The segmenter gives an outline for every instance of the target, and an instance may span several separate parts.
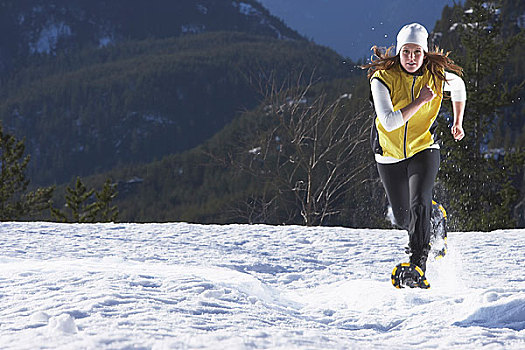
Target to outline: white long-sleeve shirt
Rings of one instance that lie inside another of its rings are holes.
[[[373,79],[371,83],[371,90],[376,114],[386,131],[391,131],[403,126],[405,123],[402,115],[401,110],[394,111],[388,88],[383,83],[377,79]],[[452,101],[466,101],[466,90],[464,82],[458,75],[449,72],[445,72],[445,81],[443,89],[450,92]]]

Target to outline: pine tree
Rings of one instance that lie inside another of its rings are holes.
[[[117,221],[118,216],[119,212],[117,206],[111,206],[111,203],[115,198],[117,196],[116,185],[112,185],[109,179],[107,179],[103,186],[102,190],[96,193],[97,203],[96,201],[97,209],[97,216],[99,221],[104,222],[113,222]]]
[[[95,189],[88,189],[78,176],[74,187],[67,187],[65,199],[69,214],[55,208],[51,208],[51,213],[54,218],[61,222],[89,223],[100,222],[113,222],[117,220],[119,212],[117,206],[111,206],[111,203],[117,195],[116,186],[111,184],[110,179],[106,180],[101,191],[95,192]]]
[[[450,136],[444,138],[445,148],[448,150],[441,165],[440,182],[445,189],[447,194],[452,229],[465,230],[491,230],[515,226],[512,214],[518,191],[512,179],[523,165],[523,157],[515,152],[496,153],[487,151],[487,145],[501,116],[500,108],[510,103],[511,94],[502,80],[503,69],[513,43],[513,39],[503,39],[500,34],[499,10],[493,3],[479,0],[466,1],[463,22],[459,27],[463,52],[455,59],[464,69],[464,79],[466,83],[468,97],[464,123],[466,137],[460,143],[455,143]],[[442,129],[442,133],[448,136],[451,132]],[[510,162],[511,157],[515,163]]]
[[[33,192],[26,192],[30,182],[25,176],[25,171],[30,159],[30,155],[24,156],[25,146],[23,141],[18,141],[14,136],[4,132],[0,124],[0,163],[1,167],[0,176],[0,220],[4,221],[9,220],[16,220],[29,217],[48,208],[51,204],[51,198],[55,187],[42,188],[38,189]]]
[[[70,217],[65,213],[59,210],[52,208],[51,211],[53,216],[58,220],[62,222],[74,222],[78,223],[95,222],[97,211],[97,206],[96,202],[89,203],[89,201],[92,197],[95,191],[94,189],[89,189],[84,185],[78,176],[74,188],[68,186],[66,189],[67,193],[65,197],[66,199],[66,206],[69,210],[71,215]]]

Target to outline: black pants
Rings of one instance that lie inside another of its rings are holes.
[[[396,225],[403,229],[408,230],[409,238],[409,247],[412,253],[426,258],[429,250],[430,232],[430,224],[432,209],[432,191],[440,163],[440,154],[439,149],[426,149],[410,158],[394,164],[378,164],[378,170],[390,204],[392,208]]]

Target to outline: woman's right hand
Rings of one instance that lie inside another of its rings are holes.
[[[418,98],[422,103],[427,103],[431,101],[436,95],[433,90],[428,86],[430,85],[425,85],[420,91]]]
[[[431,101],[436,95],[431,88],[427,84],[420,91],[419,96],[407,106],[401,109],[402,114],[403,118],[403,122],[407,122],[423,105]]]

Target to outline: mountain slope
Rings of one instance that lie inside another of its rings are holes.
[[[260,105],[239,115],[230,123],[201,145],[185,152],[169,155],[155,162],[119,167],[87,179],[91,186],[99,188],[107,177],[119,184],[116,202],[120,211],[119,220],[126,222],[155,222],[178,221],[205,223],[302,223],[300,215],[291,215],[292,205],[288,202],[279,204],[278,200],[266,209],[264,217],[258,217],[259,208],[257,202],[276,195],[274,186],[269,186],[269,179],[263,174],[252,173],[246,169],[251,158],[250,151],[264,143],[261,137],[275,130],[278,116],[267,114],[268,101],[264,101]],[[364,171],[353,181],[360,184],[351,193],[341,197],[335,205],[344,209],[328,221],[325,224],[358,227],[366,226],[380,219],[384,226],[383,204],[384,192],[376,193],[377,183],[369,179],[373,170],[373,159],[368,143],[368,132],[364,136],[356,130],[345,140],[349,143],[360,140],[352,154],[354,158],[346,164],[354,169],[357,165],[370,165],[370,171]],[[368,93],[367,82],[360,73],[344,79],[336,79],[314,84],[304,97],[306,106],[324,93],[330,102],[346,94],[345,103],[339,112],[341,124],[353,122],[366,128],[370,122],[369,114],[363,112],[363,106],[367,106]],[[294,141],[280,133],[280,144],[287,152],[279,152],[283,158],[300,156],[289,149]],[[356,199],[368,197],[367,206],[357,204]],[[345,176],[350,176],[352,170],[348,169]],[[63,205],[58,198],[55,205]],[[338,162],[333,155],[329,160]]]
[[[0,2],[0,76],[13,69],[22,66],[35,55],[47,54],[70,53],[89,47],[103,47],[131,40],[143,40],[149,38],[164,38],[213,31],[238,31],[278,38],[301,39],[299,35],[273,16],[257,2],[252,0],[156,0],[152,1],[134,0],[29,0],[25,1],[8,0]]]
[[[120,164],[152,161],[171,153],[183,151],[201,143],[228,124],[240,110],[254,108],[260,97],[254,78],[272,73],[279,79],[285,79],[292,71],[315,70],[322,79],[350,76],[337,53],[304,41],[280,40],[234,32],[212,32],[182,37],[132,42],[102,49],[86,50],[74,55],[62,55],[21,71],[6,83],[0,103],[0,118],[5,127],[20,138],[25,137],[28,152],[31,156],[30,176],[36,184],[43,184],[64,182],[77,175],[83,176],[109,169]]]

